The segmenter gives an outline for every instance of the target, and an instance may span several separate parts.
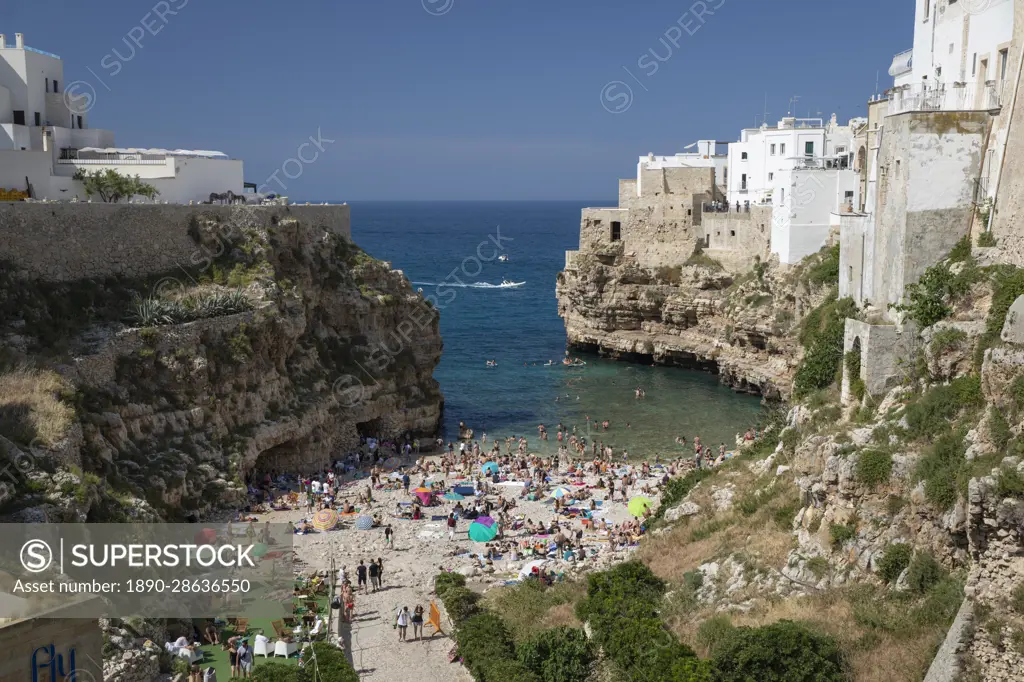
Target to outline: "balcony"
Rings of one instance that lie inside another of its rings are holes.
[[[912,71],[913,53],[913,49],[908,49],[894,56],[892,63],[888,72],[891,77],[897,77],[903,75]]]
[[[997,81],[985,81],[983,82],[957,82],[950,84],[941,83],[937,84],[917,83],[895,88],[890,93],[888,115],[892,115],[909,112],[948,111],[987,111],[1001,107],[1000,95],[1002,90],[1001,83]]]

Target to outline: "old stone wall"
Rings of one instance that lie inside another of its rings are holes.
[[[998,140],[1005,140],[1005,146],[997,176],[994,172],[989,172],[990,179],[997,179],[998,187],[991,228],[1007,261],[1019,266],[1024,266],[1024,166],[1019,161],[1024,153],[1024,94],[1021,90],[1021,71],[1015,66],[1008,72],[1014,76],[1008,79],[1007,92],[1017,91],[1015,103],[1011,98],[1004,103],[1000,118],[996,125]],[[1014,37],[1010,50],[1010,64],[1019,63],[1020,53],[1024,45],[1024,11],[1014,11]],[[1014,8],[1019,10],[1020,3]]]
[[[959,239],[968,234],[974,209],[975,187],[981,169],[982,149],[992,119],[987,112],[916,112],[887,117],[879,154],[879,184],[874,241],[872,291],[863,293],[873,304],[884,308],[886,304],[901,302],[906,284],[915,283],[925,269],[942,259]]]
[[[730,272],[743,272],[750,269],[756,258],[766,261],[770,254],[772,211],[771,206],[752,206],[748,212],[738,212],[732,211],[724,213],[707,212],[702,214],[700,225],[697,232],[698,240],[703,239],[703,251],[710,257],[718,261]]]
[[[0,262],[7,262],[30,277],[52,282],[68,282],[83,279],[115,277],[139,278],[199,266],[211,255],[200,251],[188,231],[197,219],[229,223],[243,211],[250,222],[266,228],[286,218],[298,219],[307,225],[350,238],[350,211],[347,205],[315,206],[257,206],[76,203],[46,203],[2,202],[0,206]]]
[[[884,394],[898,383],[912,368],[914,352],[919,343],[917,329],[908,322],[901,328],[894,325],[874,325],[854,319],[846,319],[844,335],[844,354],[859,348],[861,357],[860,378],[865,382],[866,394],[876,396]],[[849,399],[849,378],[844,370],[842,389],[844,402]]]

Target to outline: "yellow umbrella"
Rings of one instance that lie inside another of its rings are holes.
[[[312,519],[312,524],[317,530],[326,531],[332,529],[337,525],[339,518],[337,511],[333,509],[324,509],[317,512]]]
[[[649,498],[642,496],[638,496],[631,499],[628,504],[628,510],[633,516],[640,517],[653,505]]]

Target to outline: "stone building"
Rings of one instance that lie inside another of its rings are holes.
[[[917,282],[926,269],[942,260],[960,239],[988,228],[983,217],[998,191],[1011,115],[1016,96],[1020,57],[1020,12],[1015,13],[1012,0],[996,0],[979,5],[937,0],[917,0],[914,49],[895,56],[890,72],[895,81],[886,102],[870,101],[867,129],[856,131],[856,166],[863,171],[864,200],[859,212],[840,217],[840,296],[853,298],[877,324],[847,320],[844,351],[860,351],[860,374],[870,394],[882,391],[898,378],[916,336],[893,307],[903,302],[906,286]],[[1017,173],[1009,164],[1007,180],[1014,184]],[[844,390],[850,379],[844,376]]]

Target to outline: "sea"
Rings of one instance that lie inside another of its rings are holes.
[[[565,368],[566,335],[555,298],[556,275],[564,266],[564,251],[578,248],[580,210],[587,206],[615,205],[606,201],[555,201],[549,202],[351,202],[353,240],[373,257],[390,262],[438,305],[444,348],[442,359],[435,373],[445,397],[445,438],[455,440],[460,421],[472,428],[477,439],[486,431],[488,438],[525,435],[532,451],[551,452],[558,448],[554,433],[559,422],[583,437],[628,450],[630,456],[650,458],[684,452],[675,442],[677,435],[732,449],[736,435],[754,424],[762,405],[757,397],[735,393],[719,383],[717,376],[695,370],[650,366],[607,360],[594,355],[575,353],[586,365]],[[538,438],[538,425],[545,425],[551,437],[546,443]],[[519,286],[503,288],[498,285],[507,280]],[[637,386],[646,392],[641,400],[635,396]],[[593,425],[608,420],[608,430]]]

